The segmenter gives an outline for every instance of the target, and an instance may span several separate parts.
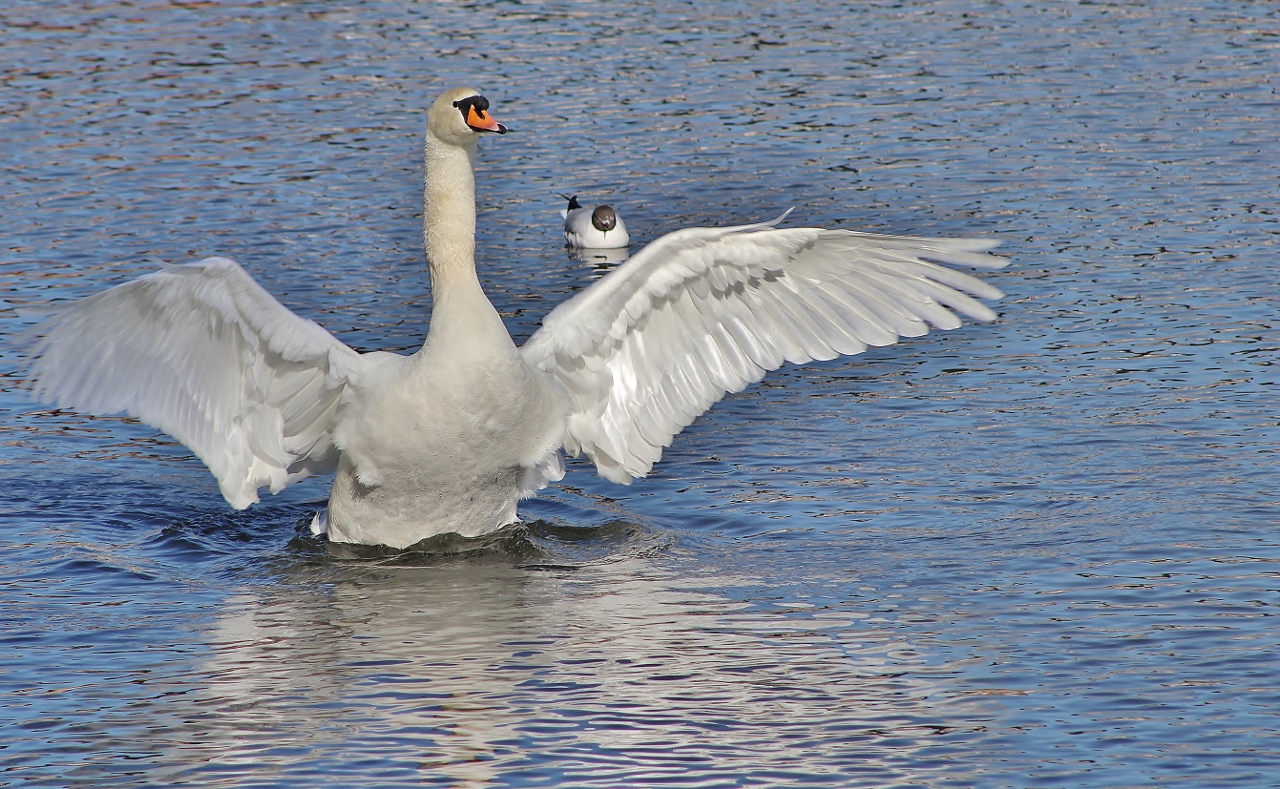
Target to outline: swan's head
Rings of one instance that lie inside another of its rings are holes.
[[[476,90],[469,88],[456,88],[445,92],[433,104],[428,113],[428,130],[442,141],[458,145],[469,145],[473,142],[477,134],[487,132],[506,134],[507,128],[495,120],[489,110],[489,101]]]

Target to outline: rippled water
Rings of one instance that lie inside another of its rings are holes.
[[[639,245],[678,226],[750,222],[798,205],[793,222],[903,233],[999,236],[1015,264],[990,278],[1007,292],[1000,320],[833,362],[787,369],[721,404],[681,435],[649,480],[619,489],[576,464],[562,486],[522,510],[531,523],[510,535],[425,558],[336,557],[300,534],[326,487],[305,483],[246,512],[229,511],[203,467],[169,439],[128,421],[40,409],[15,390],[20,362],[5,339],[1,398],[0,785],[404,786],[1266,786],[1280,773],[1280,717],[1277,362],[1280,12],[1269,2],[1115,2],[714,3],[42,2],[11,0],[0,14],[0,137],[4,142],[0,332],[29,326],[41,303],[89,294],[158,265],[215,253],[237,257],[286,304],[360,349],[414,349],[426,328],[428,284],[419,246],[422,109],[446,85],[478,85],[517,133],[483,141],[480,165],[482,279],[518,339],[594,273],[560,248],[557,192],[613,202]]]

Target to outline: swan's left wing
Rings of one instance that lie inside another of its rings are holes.
[[[273,492],[311,474],[333,470],[339,454],[332,435],[345,389],[385,366],[384,354],[360,355],[313,322],[289,312],[230,258],[209,258],[194,264],[170,266],[74,303],[36,328],[28,384],[38,399],[92,413],[125,412],[176,437],[209,467],[229,504],[239,509],[259,500],[257,488],[268,485]]]
[[[738,391],[783,364],[834,358],[926,333],[929,326],[947,330],[961,325],[956,312],[984,322],[997,316],[973,297],[995,299],[1003,294],[985,282],[940,263],[996,270],[1008,260],[985,253],[999,242],[987,239],[927,239],[809,228],[773,229],[774,222],[731,228],[681,230],[658,239],[594,284],[555,308],[521,350],[527,362],[561,382],[572,401],[564,447],[569,454],[586,453],[604,477],[625,484],[648,473],[675,435],[728,392]]]

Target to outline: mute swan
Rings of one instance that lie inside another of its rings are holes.
[[[629,235],[621,216],[609,205],[582,207],[575,196],[560,195],[569,201],[566,209],[562,209],[561,214],[565,220],[564,233],[567,244],[575,248],[608,249],[622,248],[629,245]]]
[[[125,412],[174,436],[206,463],[231,506],[242,509],[259,500],[260,486],[275,491],[312,474],[336,470],[328,505],[327,529],[331,541],[405,548],[438,533],[478,536],[516,522],[516,502],[564,475],[561,454],[586,454],[605,478],[624,484],[647,474],[674,436],[726,393],[739,390],[787,361],[798,363],[848,354],[961,324],[956,312],[987,322],[996,315],[972,297],[998,298],[998,289],[939,263],[996,269],[1008,261],[985,253],[993,240],[895,237],[836,230],[773,227],[781,220],[729,228],[691,228],[668,234],[551,311],[529,341],[517,348],[480,286],[474,261],[474,158],[480,134],[506,132],[489,112],[489,102],[474,89],[446,91],[429,109],[425,143],[424,237],[434,303],[425,342],[414,355],[354,352],[315,323],[290,313],[231,259],[217,257],[165,268],[74,303],[38,328],[28,383],[37,398],[90,412]]]

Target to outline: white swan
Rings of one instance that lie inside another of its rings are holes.
[[[567,208],[561,210],[561,214],[564,219],[564,235],[568,246],[576,248],[601,249],[617,249],[627,247],[631,241],[623,218],[610,205],[588,206],[584,207],[578,201],[576,196],[562,196],[569,201]]]
[[[177,437],[207,464],[231,506],[244,509],[265,485],[273,492],[309,475],[337,469],[327,508],[330,540],[404,548],[439,532],[475,536],[514,523],[517,501],[564,475],[560,452],[587,454],[605,478],[624,484],[647,473],[677,433],[727,392],[737,391],[784,363],[831,358],[961,323],[953,311],[984,321],[996,315],[972,297],[998,298],[999,290],[937,262],[996,269],[1008,261],[985,253],[996,241],[923,239],[810,228],[777,229],[774,222],[730,228],[694,228],[668,234],[553,310],[526,344],[518,349],[479,285],[474,260],[474,157],[480,133],[506,131],[488,112],[489,101],[470,88],[447,91],[430,109],[425,140],[425,240],[434,304],[425,343],[414,355],[354,352],[316,324],[289,312],[229,258],[213,258],[163,269],[75,303],[39,328],[29,381],[37,398],[88,412],[126,412]]]

